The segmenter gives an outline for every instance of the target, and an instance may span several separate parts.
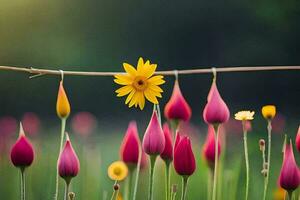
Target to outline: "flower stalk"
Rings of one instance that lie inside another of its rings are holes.
[[[136,200],[137,188],[138,187],[139,175],[141,166],[142,156],[142,149],[139,145],[139,151],[138,162],[136,170],[135,182],[133,196],[133,200]]]
[[[150,166],[149,181],[149,187],[148,200],[152,200],[153,198],[153,188],[154,172],[154,168],[157,155],[150,155]]]
[[[245,157],[246,169],[246,183],[245,200],[249,199],[248,198],[249,186],[249,163],[248,152],[247,137],[246,120],[243,120],[242,123],[243,128],[243,132],[244,148]]]
[[[165,161],[165,186],[166,200],[170,200],[171,195],[170,194],[170,164],[172,164],[168,161]]]
[[[66,181],[65,184],[65,193],[64,200],[69,200],[69,188],[70,182]]]
[[[217,181],[218,165],[218,156],[215,156],[214,171],[213,182],[213,186],[212,199],[215,200],[216,200],[217,188]],[[218,137],[219,133],[219,124],[215,124],[214,126],[215,136],[215,151],[216,153],[214,154],[218,154],[218,144],[219,140],[218,142],[219,136]]]
[[[189,176],[183,176],[182,179],[182,189],[181,200],[185,200],[186,199],[187,189],[187,185]]]
[[[60,141],[59,156],[62,151],[64,138],[65,133],[66,119],[68,118],[61,118],[61,130]],[[58,195],[59,181],[59,173],[58,168],[57,166],[56,181],[56,187],[54,199],[56,200],[58,199]]]
[[[21,188],[20,186],[21,190],[21,200],[25,200],[26,195],[25,188],[25,168],[23,167],[20,168],[21,180]]]
[[[266,165],[266,171],[267,169],[264,183],[264,193],[263,200],[267,199],[266,198],[268,185],[269,179],[270,167],[271,151],[271,138],[272,126],[271,122],[272,122],[270,118],[268,121],[267,129],[268,131],[268,153]]]

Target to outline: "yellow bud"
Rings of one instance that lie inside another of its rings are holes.
[[[276,107],[273,105],[265,105],[267,106],[263,106],[262,109],[262,114],[265,119],[270,120],[274,118],[276,114]]]
[[[63,86],[63,84],[61,80],[59,87],[56,106],[57,115],[61,118],[67,118],[69,116],[71,108],[70,107],[69,101]]]

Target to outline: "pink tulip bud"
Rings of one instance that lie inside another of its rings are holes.
[[[191,143],[189,137],[185,136],[183,136],[176,147],[174,153],[174,167],[176,171],[179,175],[185,176],[189,176],[193,174],[196,168],[196,164],[194,155],[191,147]]]
[[[204,121],[209,124],[218,124],[227,122],[230,116],[229,110],[227,106],[220,95],[216,85],[216,83],[214,80],[213,82],[207,98],[207,103],[204,109],[203,114]]]
[[[14,166],[19,167],[22,169],[31,165],[34,159],[34,150],[32,145],[28,139],[26,138],[21,122],[20,124],[19,137],[15,144],[13,146],[11,150],[11,155],[10,153],[12,164],[13,162]]]
[[[164,112],[165,117],[170,120],[179,120],[188,121],[191,117],[192,112],[190,107],[183,96],[180,89],[179,84],[177,79],[174,84],[173,92],[171,97],[165,107]]]
[[[166,161],[172,161],[173,159],[173,155],[172,138],[172,134],[170,129],[167,123],[166,122],[163,126],[163,130],[165,138],[165,146],[164,150],[160,155],[161,158]]]
[[[283,162],[280,174],[279,181],[281,187],[288,191],[291,191],[296,190],[300,183],[300,176],[299,169],[296,163],[293,152],[292,143],[290,140],[290,144],[286,144],[285,147]]]
[[[296,147],[299,153],[300,151],[300,126],[299,126],[296,137]]]
[[[59,174],[68,184],[71,180],[71,178],[75,177],[79,173],[80,167],[79,159],[78,158],[73,148],[68,135],[67,136],[65,145],[60,155],[58,162],[58,168]]]
[[[158,111],[154,110],[152,116],[145,133],[144,135],[143,142],[142,147],[143,145],[143,150],[149,155],[157,155],[161,154],[164,150],[165,144],[165,137],[160,123],[158,117],[157,112]]]
[[[137,165],[138,161],[139,154],[139,150],[140,142],[138,134],[137,126],[135,121],[131,121],[133,122],[130,122],[128,128],[124,137],[122,143],[120,150],[121,159],[127,164],[131,165],[129,164]]]
[[[214,129],[212,125],[210,125],[208,126],[208,130],[207,137],[205,143],[203,147],[203,155],[205,160],[210,168],[212,169],[214,168],[215,158],[215,133]],[[221,150],[221,147],[220,140],[218,140],[218,158],[219,158]]]

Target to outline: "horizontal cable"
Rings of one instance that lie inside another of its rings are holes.
[[[238,67],[234,67],[204,68],[193,69],[179,70],[156,71],[155,74],[164,75],[173,75],[173,76],[177,74],[183,75],[188,74],[195,74],[212,73],[214,68],[218,73],[221,72],[240,72],[261,71],[265,71],[288,70],[300,70],[300,66],[242,66]],[[0,70],[15,71],[21,72],[25,72],[34,75],[31,78],[43,75],[61,75],[62,71],[60,70],[56,70],[36,68],[28,67],[30,68],[22,67],[4,66],[0,66]],[[113,76],[119,74],[124,74],[124,72],[99,72],[77,71],[63,71],[64,76],[65,75],[84,76]]]

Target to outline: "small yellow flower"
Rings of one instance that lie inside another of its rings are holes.
[[[67,118],[69,116],[71,108],[70,109],[70,104],[67,96],[63,86],[63,82],[61,80],[59,87],[56,106],[57,115],[61,118]]]
[[[284,189],[280,187],[278,187],[274,192],[273,194],[274,200],[284,200],[286,195],[286,193]]]
[[[121,181],[125,179],[127,177],[128,173],[128,169],[126,165],[123,161],[116,161],[112,163],[108,168],[108,175],[110,178],[111,179],[115,181]]]
[[[244,121],[249,120],[253,120],[254,118],[255,111],[254,113],[254,111],[250,112],[252,111],[240,111],[235,114],[235,119],[237,120]]]
[[[131,65],[127,63],[123,63],[123,66],[127,74],[121,74],[115,75],[114,82],[123,86],[116,90],[117,96],[120,97],[128,95],[125,102],[130,107],[135,106],[136,108],[138,105],[141,110],[145,107],[145,98],[154,104],[158,104],[157,97],[161,98],[162,97],[161,93],[164,91],[158,86],[164,83],[163,76],[159,75],[153,76],[157,66],[156,64],[150,64],[150,61],[148,60],[144,62],[143,58],[139,58],[137,66],[137,70]]]
[[[273,105],[265,105],[267,106],[263,106],[262,109],[262,114],[265,119],[270,120],[274,118],[276,114],[276,107]]]
[[[123,198],[120,191],[119,193],[118,191],[117,200],[123,200]]]

